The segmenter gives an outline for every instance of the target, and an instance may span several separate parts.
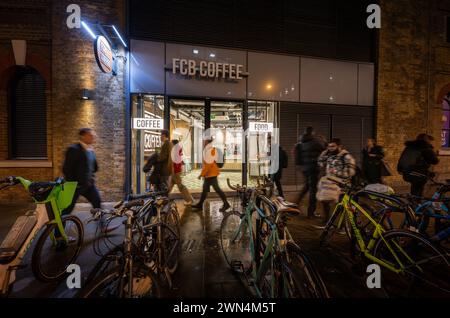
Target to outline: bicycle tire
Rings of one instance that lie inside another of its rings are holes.
[[[112,262],[119,260],[123,260],[124,253],[123,248],[123,244],[122,244],[115,247],[107,253],[96,263],[86,279],[87,282],[92,282],[95,278],[104,273],[111,270],[112,267],[116,267],[118,265],[116,264],[112,264],[114,265],[110,266]]]
[[[54,231],[57,230],[57,225],[54,223],[47,225],[43,233],[41,234],[33,251],[32,258],[32,271],[34,275],[39,281],[46,282],[50,282],[60,280],[69,274],[66,271],[67,266],[73,263],[77,258],[83,244],[84,232],[83,224],[79,218],[73,215],[62,216],[61,222],[66,229],[67,222],[71,221],[74,223],[77,230],[78,237],[76,243],[68,246],[64,252],[70,247],[73,251],[73,255],[66,261],[64,263],[61,269],[57,270],[53,273],[48,272],[44,267],[42,260],[44,245],[46,245],[47,240]],[[61,253],[58,253],[54,247],[50,250],[59,256],[56,257],[57,261],[49,262],[52,266],[57,266],[61,259]]]
[[[237,211],[230,211],[224,215],[221,225],[219,234],[221,247],[225,260],[232,270],[239,273],[247,272],[252,266],[252,262],[253,260],[250,251],[250,242],[248,233],[245,229],[241,229],[237,234],[243,215]],[[243,226],[246,227],[245,223]]]
[[[122,277],[126,281],[128,281],[127,274],[123,274],[121,266],[116,266],[115,268],[99,276],[94,280],[88,283],[76,296],[76,298],[107,298],[108,295],[112,298],[118,298],[119,295],[122,298],[126,298],[126,292],[124,291],[118,295],[117,285]],[[160,285],[156,276],[151,269],[139,266],[134,270],[140,270],[142,274],[147,275],[149,279],[146,281],[141,282],[141,284],[145,285],[145,283],[150,284],[151,291],[146,293],[145,296],[141,296],[141,298],[157,298],[161,298],[161,292]],[[110,289],[112,293],[106,293],[108,288]],[[125,291],[127,289],[125,285],[124,287]],[[138,298],[137,296],[132,298]]]
[[[330,297],[327,288],[320,275],[311,261],[306,254],[302,251],[300,247],[290,242],[286,245],[287,253],[283,258],[283,267],[282,265],[283,273],[281,282],[281,289],[285,295],[286,289],[283,282],[288,282],[290,286],[288,290],[289,294],[283,296],[290,298],[307,298],[311,299],[313,298],[322,299]]]
[[[341,213],[345,213],[344,208],[341,206],[337,206],[332,216],[327,223],[324,229],[319,238],[319,243],[320,247],[323,247],[327,245],[338,229],[336,222],[338,222],[340,217],[342,217],[346,218],[346,216]]]
[[[381,266],[381,272],[383,284],[383,289],[388,297],[396,298],[403,297],[443,297],[441,296],[450,297],[450,265],[445,255],[431,243],[419,234],[417,233],[405,230],[394,230],[385,233],[376,243],[373,254],[377,258],[389,263],[396,265],[395,260],[392,254],[387,248],[386,242],[390,243],[391,248],[395,248],[397,251],[396,255],[401,258],[400,260],[407,265],[404,273],[397,274]],[[400,249],[399,245],[414,262],[414,264],[409,261],[406,257],[401,257]],[[419,271],[417,264],[421,267]],[[414,287],[415,291],[411,292]],[[410,239],[409,243],[406,239]]]

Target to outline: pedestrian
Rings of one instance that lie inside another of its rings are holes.
[[[152,190],[156,191],[160,191],[161,179],[161,163],[158,163],[158,153],[154,153],[149,156],[149,157],[146,163],[143,168],[143,172],[150,175],[147,176],[147,181],[149,186],[146,186],[146,191],[150,191]]]
[[[363,149],[362,154],[362,167],[364,177],[368,184],[381,184],[382,180],[384,165],[383,161],[384,157],[384,152],[383,148],[376,143],[375,139],[369,138],[367,141],[367,146]]]
[[[63,215],[70,214],[73,210],[80,195],[86,198],[91,204],[93,208],[101,208],[101,200],[99,192],[95,184],[95,174],[98,170],[98,165],[95,153],[92,146],[95,142],[96,135],[92,128],[83,128],[79,130],[79,142],[70,146],[65,153],[65,158],[62,170],[66,181],[76,181],[78,184],[71,205],[62,212]]]
[[[299,195],[298,204],[301,207],[301,202],[309,191],[309,203],[307,215],[308,218],[312,218],[316,216],[317,201],[316,197],[319,172],[318,162],[318,158],[326,148],[326,143],[318,137],[316,137],[313,127],[307,127],[304,134],[299,139],[299,143],[297,144],[295,149],[296,165],[300,166],[304,177],[304,185],[302,190]]]
[[[171,192],[175,184],[176,184],[185,201],[185,205],[188,206],[192,205],[193,199],[186,186],[182,182],[182,178],[183,158],[182,160],[183,155],[182,148],[178,140],[172,140],[172,144],[173,146],[172,150],[173,172],[171,179],[169,190],[169,194]]]
[[[286,169],[288,166],[288,156],[285,150],[280,146],[279,145],[278,162],[278,169],[276,173],[270,175],[270,177],[271,181],[275,183],[278,192],[278,196],[284,198],[284,194],[281,182],[283,169]]]
[[[417,196],[422,196],[423,194],[424,188],[430,173],[430,169],[432,165],[437,165],[439,162],[438,156],[431,143],[434,139],[433,137],[427,134],[421,134],[413,141],[409,141],[405,143],[405,148],[399,160],[397,167],[398,172],[402,174],[404,181],[410,183],[411,187],[410,194]]]
[[[203,210],[203,204],[206,199],[211,186],[220,197],[223,201],[223,205],[220,211],[224,212],[230,208],[230,204],[228,202],[225,194],[219,186],[218,181],[218,177],[220,173],[220,169],[217,164],[219,151],[212,144],[213,138],[209,138],[204,141],[204,149],[203,164],[201,173],[198,178],[201,179],[203,178],[203,186],[200,201],[196,204],[191,207],[194,209]]]
[[[351,182],[351,178],[356,174],[356,165],[354,157],[344,148],[340,139],[334,138],[328,143],[328,149],[323,152],[318,159],[319,168],[321,168],[325,176],[320,180],[318,188],[317,199],[322,202],[324,213],[324,222],[326,223],[330,217],[331,205],[338,202],[341,192],[340,187],[334,182],[329,179],[335,179],[343,183]]]
[[[172,151],[172,144],[170,141],[170,134],[168,130],[161,130],[161,139],[162,145],[157,157],[156,164],[160,164],[159,171],[159,190],[168,190],[170,186],[170,178],[172,174],[173,170],[173,165],[171,153]]]

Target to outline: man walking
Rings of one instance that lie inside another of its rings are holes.
[[[200,201],[196,204],[191,207],[195,209],[202,210],[203,208],[203,204],[206,199],[211,186],[220,197],[223,201],[223,205],[220,211],[224,212],[230,208],[230,204],[228,202],[225,194],[220,188],[218,182],[218,175],[220,174],[220,170],[217,164],[218,158],[218,152],[216,148],[212,146],[213,138],[205,139],[204,146],[204,154],[203,165],[201,173],[199,179],[203,178],[204,179],[202,191]]]
[[[186,206],[192,205],[193,201],[192,196],[187,188],[182,182],[182,175],[181,177],[182,172],[183,162],[182,158],[183,154],[181,146],[178,140],[172,140],[173,149],[172,150],[173,172],[170,184],[169,193],[171,192],[175,184],[176,184],[185,201]]]
[[[161,138],[162,146],[157,158],[157,164],[161,165],[159,170],[160,176],[159,180],[160,180],[159,190],[168,190],[170,186],[170,178],[172,174],[173,170],[173,164],[171,156],[172,148],[172,144],[170,141],[170,135],[168,130],[161,130]]]
[[[320,180],[317,194],[318,200],[322,202],[325,216],[324,220],[325,224],[329,218],[331,209],[331,205],[339,200],[340,192],[341,192],[339,186],[335,183],[329,180],[329,178],[336,179],[342,183],[349,182],[356,172],[356,165],[355,160],[351,154],[346,150],[344,148],[340,139],[336,138],[330,141],[328,145],[328,149],[321,154],[318,160],[319,167],[324,170],[324,177]]]
[[[295,150],[296,164],[301,167],[304,178],[304,186],[299,196],[298,204],[299,205],[309,191],[309,205],[307,214],[308,218],[313,218],[316,214],[317,201],[316,197],[319,171],[318,164],[318,159],[322,152],[326,149],[326,145],[316,136],[313,127],[307,127],[304,134],[299,138],[299,142],[296,146]]]
[[[90,128],[83,128],[79,130],[79,142],[69,147],[66,152],[63,167],[63,172],[64,176],[67,181],[74,181],[78,182],[77,188],[73,198],[72,204],[62,212],[63,215],[71,213],[80,195],[84,197],[92,204],[93,208],[101,208],[101,199],[98,191],[95,185],[95,174],[98,170],[98,166],[95,153],[92,146],[95,142],[95,132]]]
[[[404,150],[398,163],[397,170],[403,175],[403,179],[411,185],[410,194],[418,196],[422,196],[426,182],[430,172],[430,167],[439,163],[438,157],[431,143],[435,139],[431,136],[426,134],[421,134],[413,141],[409,141],[405,143],[406,148]]]

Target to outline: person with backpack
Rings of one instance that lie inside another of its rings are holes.
[[[278,161],[279,159],[278,171],[274,174],[270,174],[270,178],[275,184],[278,192],[278,196],[284,198],[284,193],[283,191],[281,182],[283,169],[286,169],[288,166],[288,156],[285,150],[280,146],[279,145]]]
[[[329,142],[328,147],[320,156],[318,160],[318,166],[322,169],[324,176],[319,182],[317,198],[322,203],[325,216],[324,221],[326,223],[330,217],[331,205],[339,201],[341,190],[339,186],[330,179],[335,179],[342,183],[351,182],[356,173],[357,166],[354,157],[344,148],[340,139],[334,138]],[[321,226],[320,229],[325,228]]]
[[[431,143],[434,139],[433,137],[427,134],[421,134],[413,141],[409,141],[405,143],[405,148],[399,160],[397,167],[398,172],[403,175],[403,179],[411,185],[410,194],[417,196],[422,196],[427,179],[430,173],[430,167],[439,163],[438,156]]]
[[[318,159],[321,154],[326,148],[326,143],[316,136],[313,127],[308,127],[303,135],[299,139],[299,143],[296,145],[295,150],[296,165],[301,167],[304,178],[304,186],[302,191],[300,192],[298,202],[299,205],[309,191],[309,204],[307,216],[310,218],[317,216],[316,213],[317,202],[316,197],[319,172],[318,163]]]
[[[193,209],[202,210],[203,208],[203,204],[206,199],[211,186],[223,201],[223,205],[219,212],[225,212],[231,207],[227,200],[225,193],[220,189],[218,181],[218,177],[220,173],[220,169],[219,165],[223,168],[223,152],[212,145],[213,139],[209,138],[204,141],[204,148],[203,165],[201,173],[198,178],[201,179],[203,178],[203,186],[202,190],[201,197],[198,203],[192,206]]]

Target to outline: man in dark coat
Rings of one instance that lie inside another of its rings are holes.
[[[170,134],[168,130],[161,130],[161,139],[162,145],[160,150],[158,154],[157,164],[160,164],[160,173],[161,189],[169,190],[170,185],[170,178],[172,174],[173,170],[172,151],[172,144],[170,140]]]
[[[63,166],[63,173],[66,181],[74,181],[78,182],[77,188],[73,198],[72,204],[61,213],[64,214],[70,214],[72,211],[80,195],[84,197],[92,204],[93,208],[101,208],[101,200],[99,192],[95,185],[95,174],[98,170],[98,166],[95,154],[92,147],[95,141],[95,132],[89,128],[83,128],[79,130],[79,142],[70,146],[67,150],[65,156],[65,160]]]
[[[411,184],[411,194],[418,196],[422,196],[426,182],[430,172],[430,167],[439,163],[438,156],[430,142],[434,140],[432,136],[425,134],[421,134],[413,141],[409,141],[405,143],[406,148],[404,150],[398,163],[397,170],[402,174],[405,181]]]
[[[301,167],[303,172],[305,185],[299,196],[299,205],[307,193],[309,192],[309,197],[308,218],[312,218],[315,216],[315,212],[317,205],[317,201],[316,197],[319,171],[318,164],[318,159],[322,152],[326,149],[326,145],[316,136],[313,127],[308,127],[305,132],[300,138],[298,143],[295,148],[296,161],[296,165]]]

